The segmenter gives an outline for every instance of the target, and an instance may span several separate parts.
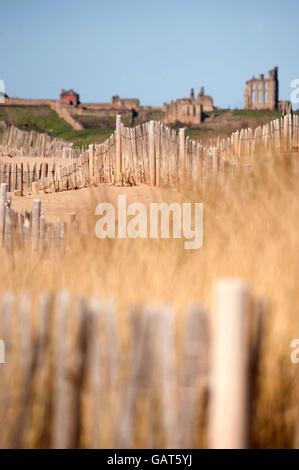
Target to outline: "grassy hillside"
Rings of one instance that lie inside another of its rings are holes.
[[[34,107],[30,106],[0,106],[0,121],[3,121],[9,124],[13,124],[22,129],[29,130],[35,130],[38,132],[45,132],[52,136],[54,136],[71,141],[80,146],[89,144],[95,142],[102,142],[110,135],[113,130],[113,125],[111,124],[110,128],[102,129],[88,129],[81,131],[74,131],[69,124],[62,119],[48,106],[38,106]],[[0,133],[4,131],[0,127]]]
[[[25,107],[21,106],[0,106],[0,120],[17,126],[21,128],[33,129],[42,132],[46,132],[52,135],[56,135],[58,133],[66,132],[71,128],[65,121],[58,117],[57,113],[52,110],[47,106]]]
[[[100,143],[106,140],[115,129],[115,116],[100,117],[95,114],[82,116],[74,116],[75,119],[82,123],[85,129],[80,131],[74,131],[69,124],[61,118],[48,106],[0,106],[0,121],[15,125],[25,130],[35,130],[38,132],[45,132],[52,136],[55,136],[73,142],[79,146],[86,146],[92,143]],[[138,117],[135,121],[135,125],[148,121],[151,119],[162,120],[164,116],[163,112],[155,111],[140,112]],[[122,120],[126,126],[130,126],[131,122],[131,115],[125,115]],[[3,130],[0,126],[0,139]]]
[[[210,112],[204,114],[204,120],[199,129],[188,129],[186,135],[194,139],[200,139],[204,141],[210,138],[214,138],[220,136],[228,136],[234,131],[249,127],[253,129],[257,127],[281,116],[281,113],[268,111],[244,110],[234,109],[236,110],[226,110],[217,110]]]

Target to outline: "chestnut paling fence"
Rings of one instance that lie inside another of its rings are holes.
[[[216,281],[213,290],[213,308],[209,315],[199,303],[191,306],[181,318],[171,306],[149,305],[142,309],[131,308],[124,318],[127,329],[125,334],[114,304],[97,298],[87,299],[73,297],[66,291],[60,292],[54,299],[48,294],[41,294],[38,304],[25,295],[18,298],[7,292],[0,303],[0,322],[1,352],[6,362],[0,365],[0,413],[3,426],[0,436],[0,447],[32,447],[73,448],[81,447],[94,448],[103,447],[122,448],[143,447],[190,448],[200,446],[231,448],[245,448],[250,446],[251,404],[254,397],[260,354],[263,310],[261,304],[252,299],[247,283],[240,280],[223,279]]]
[[[43,162],[39,163],[35,161],[32,166],[28,163],[13,163],[4,161],[0,162],[0,183],[7,183],[8,192],[17,192],[21,195],[32,192],[32,183],[38,183],[38,188],[46,192],[50,192],[71,189],[77,189],[85,187],[89,184],[89,168],[88,155],[84,155],[74,161],[67,167],[57,165],[56,163]]]
[[[73,144],[33,131],[27,132],[12,126],[5,128],[1,150],[2,156],[45,156],[45,162],[32,164],[12,163],[0,160],[0,181],[4,186],[1,202],[0,235],[7,248],[13,245],[9,240],[26,237],[27,228],[31,226],[30,214],[23,213],[17,214],[11,209],[5,192],[18,191],[20,195],[33,190],[33,184],[36,192],[41,189],[45,192],[59,191],[69,189],[76,189],[100,183],[107,183],[121,185],[131,185],[144,183],[155,186],[171,186],[177,188],[185,184],[204,190],[211,181],[223,184],[233,175],[236,168],[250,166],[250,157],[256,153],[264,153],[299,152],[299,116],[290,114],[257,128],[253,131],[249,129],[233,132],[229,138],[212,140],[209,148],[204,147],[201,143],[185,137],[185,129],[180,129],[179,133],[158,122],[152,121],[133,128],[127,128],[122,124],[120,114],[116,118],[116,130],[104,143],[96,145],[92,144],[88,149],[73,148]],[[64,226],[59,220],[55,225],[46,223],[43,216],[37,223],[37,237],[59,239],[64,232]],[[70,163],[66,166],[50,164],[48,157],[59,157],[70,158]]]
[[[29,211],[23,210],[19,212],[13,210],[11,196],[7,194],[8,186],[6,183],[1,183],[0,192],[0,246],[4,246],[9,254],[13,255],[15,250],[22,250],[24,254],[29,255],[32,251],[44,255],[50,255],[53,253],[61,254],[64,248],[65,234],[67,228],[76,229],[78,224],[75,213],[68,213],[69,223],[64,222],[59,219],[54,223],[48,221],[41,209],[41,202],[38,198],[33,200],[33,210]]]
[[[71,142],[67,142],[58,138],[53,138],[45,133],[41,133],[34,131],[24,131],[13,125],[5,127],[2,142],[2,146],[0,155],[6,155],[22,157],[22,156],[68,158],[75,158],[79,157],[81,153],[81,149],[75,148]]]
[[[210,139],[210,147],[204,147],[200,141],[195,141],[185,136],[185,129],[180,129],[178,133],[160,122],[152,121],[133,128],[127,128],[122,124],[120,115],[116,117],[116,130],[103,144],[91,144],[88,149],[75,148],[69,143],[51,138],[43,134],[21,131],[12,126],[5,132],[1,154],[69,157],[72,161],[67,165],[57,165],[50,168],[48,164],[36,164],[35,171],[7,164],[1,168],[0,182],[7,182],[12,190],[17,189],[29,188],[33,181],[39,181],[41,188],[47,192],[76,188],[102,183],[129,185],[144,183],[156,186],[169,186],[178,187],[185,184],[203,188],[210,179],[221,179],[234,172],[235,168],[250,165],[250,157],[256,154],[291,152],[299,152],[299,115],[289,114],[254,129],[244,129],[235,132],[226,138]],[[32,140],[35,144],[32,148],[27,144]],[[21,146],[24,140],[26,145]]]

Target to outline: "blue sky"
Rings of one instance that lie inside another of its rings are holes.
[[[299,76],[299,0],[212,0],[208,1],[198,0],[125,0],[50,0],[2,0],[0,14],[0,79],[5,81],[7,95],[26,98],[57,98],[61,88],[72,88],[80,94],[81,101],[110,101],[112,95],[118,94],[122,97],[138,97],[144,105],[160,105],[167,101],[188,95],[192,86],[198,92],[201,85],[205,86],[206,93],[213,96],[215,105],[223,107],[243,107],[244,82],[255,74],[266,73],[275,65],[279,66],[280,99],[290,99],[290,82]]]

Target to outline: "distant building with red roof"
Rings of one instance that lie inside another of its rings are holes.
[[[72,106],[77,106],[79,103],[79,94],[75,93],[74,90],[66,90],[62,89],[61,91],[60,98],[60,103],[65,105]]]

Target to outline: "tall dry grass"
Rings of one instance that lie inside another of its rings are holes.
[[[211,183],[204,193],[186,189],[176,196],[179,201],[204,202],[204,243],[201,249],[194,251],[184,250],[183,240],[98,240],[94,233],[95,218],[93,214],[96,202],[91,206],[88,235],[74,237],[63,256],[26,259],[21,253],[15,255],[14,270],[9,258],[1,254],[0,291],[27,292],[35,297],[42,291],[56,292],[62,288],[87,296],[95,294],[106,299],[114,299],[122,313],[131,303],[143,305],[150,301],[171,302],[181,313],[192,300],[200,300],[209,308],[212,283],[217,277],[234,276],[247,279],[255,295],[265,300],[267,306],[265,327],[262,348],[262,361],[259,373],[258,392],[255,402],[253,420],[252,445],[256,447],[293,447],[296,428],[299,424],[296,401],[298,367],[290,362],[290,341],[299,336],[299,291],[298,287],[299,271],[299,235],[297,226],[299,218],[299,155],[257,156],[251,167],[245,171],[241,169],[221,187]]]

